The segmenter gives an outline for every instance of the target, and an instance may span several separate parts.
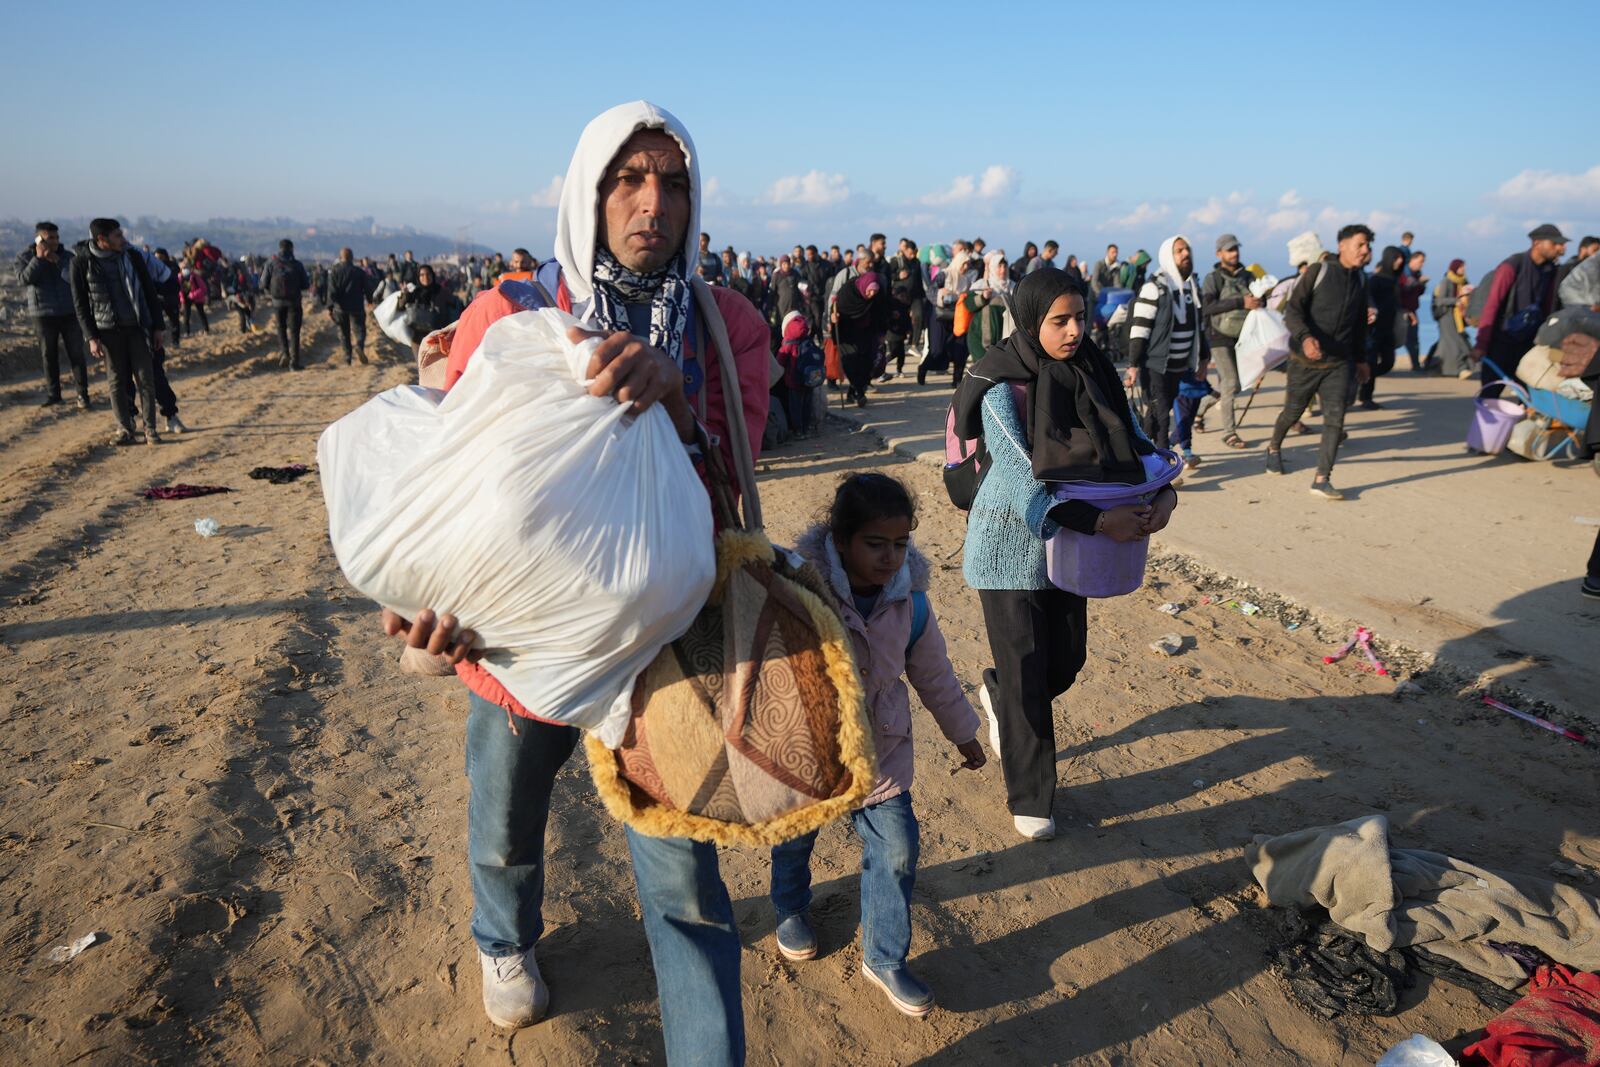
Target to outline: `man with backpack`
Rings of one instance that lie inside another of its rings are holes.
[[[1490,385],[1500,379],[1510,379],[1522,384],[1516,373],[1518,362],[1530,347],[1541,323],[1552,311],[1555,300],[1555,277],[1568,240],[1554,224],[1542,224],[1528,234],[1531,249],[1508,257],[1480,282],[1469,303],[1468,319],[1478,327],[1474,348],[1482,361],[1481,380],[1488,387],[1482,395],[1498,396],[1503,387]]]
[[[602,337],[589,366],[590,392],[642,410],[660,402],[692,458],[715,448],[733,470],[736,448],[753,462],[765,427],[773,366],[768,325],[746,298],[726,286],[704,291],[693,305],[698,256],[687,236],[697,232],[701,193],[697,152],[680,120],[650,103],[639,101],[610,109],[590,122],[581,136],[560,195],[554,258],[532,280],[508,280],[480,293],[453,328],[443,381],[446,390],[458,382],[491,325],[505,316],[555,304]],[[384,628],[389,635],[406,634],[407,654],[456,673],[472,692],[467,722],[468,854],[473,903],[472,934],[479,956],[485,1011],[499,1027],[526,1027],[542,1018],[550,998],[534,953],[543,929],[544,833],[556,777],[578,742],[578,729],[538,719],[469,655],[476,636],[450,616],[424,610],[410,621],[385,611]],[[713,844],[645,835],[626,829],[643,923],[655,965],[668,1063],[730,1065],[744,1062],[739,932]],[[721,398],[736,386],[723,375],[714,342],[713,312],[725,325],[746,431],[738,434]]]
[[[1331,501],[1345,498],[1331,483],[1331,472],[1344,436],[1343,421],[1350,398],[1349,384],[1352,373],[1361,384],[1370,380],[1371,369],[1367,361],[1368,305],[1364,268],[1370,260],[1373,232],[1363,224],[1348,224],[1338,232],[1338,256],[1326,256],[1303,272],[1285,304],[1285,322],[1292,337],[1285,402],[1267,448],[1266,467],[1270,474],[1285,474],[1281,451],[1283,440],[1305,411],[1313,396],[1320,397],[1323,419],[1318,468],[1309,492]]]
[[[300,359],[300,334],[303,318],[302,295],[309,286],[310,281],[304,266],[295,258],[292,241],[286,238],[279,241],[279,253],[268,262],[262,278],[262,287],[268,294],[273,304],[281,350],[280,366],[296,371],[302,369]]]
[[[1193,254],[1186,237],[1176,235],[1165,240],[1158,251],[1158,274],[1140,287],[1127,319],[1127,348],[1131,362],[1124,380],[1128,390],[1141,382],[1141,372],[1148,368],[1144,429],[1154,444],[1161,449],[1169,448],[1174,406],[1183,379],[1191,374],[1203,380],[1207,370],[1206,343],[1201,321],[1202,298],[1193,274]]]
[[[1218,397],[1207,396],[1200,404],[1197,417],[1203,419],[1210,408],[1220,406],[1223,443],[1230,448],[1242,449],[1248,446],[1237,434],[1235,406],[1240,380],[1235,355],[1235,347],[1249,312],[1262,306],[1262,301],[1249,292],[1254,276],[1241,265],[1240,243],[1235,235],[1225,233],[1216,240],[1217,262],[1204,281],[1201,292],[1201,308],[1212,359],[1219,372],[1220,388]]]

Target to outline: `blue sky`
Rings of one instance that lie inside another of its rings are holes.
[[[8,149],[0,155],[0,217],[88,215],[375,217],[505,247],[521,243],[544,255],[554,228],[554,192],[583,123],[608,105],[644,96],[677,113],[696,138],[706,190],[705,224],[716,242],[766,252],[800,242],[855,242],[874,229],[927,241],[978,234],[1016,254],[1023,239],[1059,239],[1067,251],[1094,257],[1114,238],[1128,251],[1183,231],[1208,253],[1216,233],[1236,231],[1250,260],[1283,265],[1285,238],[1312,227],[1328,242],[1342,221],[1368,220],[1385,244],[1409,227],[1437,261],[1464,254],[1476,269],[1524,244],[1529,223],[1550,220],[1581,233],[1600,231],[1600,142],[1595,138],[1594,79],[1577,50],[1600,40],[1600,3],[1551,3],[1520,10],[1506,3],[1174,4],[705,4],[277,3],[233,15],[233,5],[8,4],[3,17],[14,56],[26,42],[49,60],[34,92],[19,67],[0,101]]]

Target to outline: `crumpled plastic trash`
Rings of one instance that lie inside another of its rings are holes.
[[[214,518],[207,517],[196,520],[194,526],[196,533],[203,537],[212,537],[217,535],[220,531],[220,526]]]
[[[1183,608],[1183,605],[1177,603],[1169,602],[1160,606],[1157,610],[1165,614],[1173,616],[1178,615]]]
[[[1167,656],[1176,656],[1183,650],[1184,640],[1179,634],[1166,634],[1149,645],[1151,650]]]
[[[88,933],[68,944],[60,945],[50,949],[46,956],[48,961],[54,963],[63,963],[68,962],[75,958],[88,948],[97,943],[103,935],[100,931]]]
[[[1389,1049],[1378,1061],[1376,1067],[1456,1067],[1457,1061],[1437,1042],[1421,1034],[1414,1035]]]

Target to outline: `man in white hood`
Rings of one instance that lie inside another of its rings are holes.
[[[503,316],[554,303],[605,335],[589,368],[593,392],[642,410],[659,401],[667,408],[692,455],[697,441],[714,442],[733,466],[733,449],[757,453],[766,421],[772,362],[767,324],[750,302],[730,288],[712,290],[715,309],[727,326],[749,439],[735,440],[724,409],[722,377],[702,308],[692,300],[690,279],[697,261],[685,238],[699,231],[700,180],[694,144],[676,117],[641,100],[603,112],[583,131],[569,167],[559,202],[555,258],[528,280],[510,280],[480,294],[449,333],[448,346],[424,343],[425,355],[443,356],[422,369],[425,381],[443,365],[442,386],[447,389],[461,376],[490,325]],[[542,930],[543,841],[553,782],[579,737],[577,729],[540,720],[471,659],[472,634],[451,617],[424,611],[412,622],[385,612],[386,632],[405,635],[408,647],[453,667],[472,693],[467,732],[470,867],[474,899],[472,930],[481,961],[485,1009],[497,1026],[526,1026],[542,1018],[549,1000],[533,951]],[[740,941],[713,845],[638,835],[627,831],[643,918],[655,965],[669,1063],[742,1063],[744,1039],[739,980]]]
[[[1158,253],[1158,272],[1141,287],[1133,305],[1129,341],[1130,366],[1124,379],[1130,389],[1140,381],[1140,372],[1148,367],[1145,431],[1158,448],[1169,448],[1173,406],[1181,380],[1190,372],[1205,378],[1206,344],[1201,322],[1201,295],[1193,269],[1193,255],[1189,242],[1180,234],[1164,240]]]

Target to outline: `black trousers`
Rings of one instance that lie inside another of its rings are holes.
[[[1071,687],[1086,660],[1086,599],[1070,592],[1051,588],[1040,590],[979,590],[979,594],[994,663],[993,675],[984,678],[999,724],[1002,770],[1006,785],[1008,810],[1014,815],[1050,818],[1057,781],[1057,754],[1052,703]]]
[[[180,343],[182,335],[182,322],[180,314],[180,305],[175,299],[172,303],[163,303],[163,309],[171,331],[174,344]]]
[[[1173,408],[1186,370],[1169,370],[1157,371],[1151,368],[1148,373],[1147,401],[1144,419],[1145,432],[1156,446],[1163,449],[1169,448],[1172,428]]]
[[[164,370],[166,352],[164,346],[159,347],[152,345],[150,349],[153,387],[157,410],[163,418],[176,418],[178,411],[177,399]],[[131,410],[137,405],[134,382],[130,379],[125,384],[125,399]]]
[[[1288,432],[1301,417],[1313,396],[1320,398],[1322,409],[1322,432],[1317,473],[1320,478],[1329,476],[1337,457],[1346,409],[1349,402],[1348,386],[1354,374],[1353,365],[1344,359],[1325,359],[1317,363],[1307,363],[1296,358],[1289,361],[1285,405],[1276,422],[1269,446],[1270,451],[1279,451]]]
[[[100,341],[105,349],[111,403],[116,421],[123,430],[132,433],[134,429],[130,399],[137,383],[139,408],[145,426],[152,431],[156,428],[156,408],[153,379],[153,359],[145,330],[135,326],[101,330]]]
[[[354,332],[354,350],[364,352],[366,344],[366,320],[365,311],[351,311],[335,306],[330,309],[332,317],[340,333],[343,352],[348,363],[352,358],[352,329]]]
[[[300,333],[303,317],[303,309],[300,301],[296,300],[292,303],[275,305],[274,310],[282,357],[285,365],[298,368],[300,364]]]
[[[1397,321],[1393,319],[1386,321],[1381,318],[1373,326],[1373,336],[1378,339],[1371,360],[1371,374],[1368,381],[1360,385],[1358,393],[1361,402],[1371,402],[1374,397],[1374,392],[1377,379],[1393,370],[1396,363],[1396,346],[1394,342]]]
[[[840,352],[841,362],[850,386],[849,393],[852,397],[865,396],[871,383],[877,346],[870,337],[856,341],[840,341]]]
[[[75,315],[37,316],[35,321],[40,343],[46,389],[50,396],[57,399],[61,398],[60,377],[60,349],[65,348],[77,393],[81,396],[88,395],[88,379],[83,340]]]
[[[203,332],[209,333],[209,322],[205,304],[189,302],[185,304],[183,321],[185,327],[192,334],[192,315],[198,312]]]

